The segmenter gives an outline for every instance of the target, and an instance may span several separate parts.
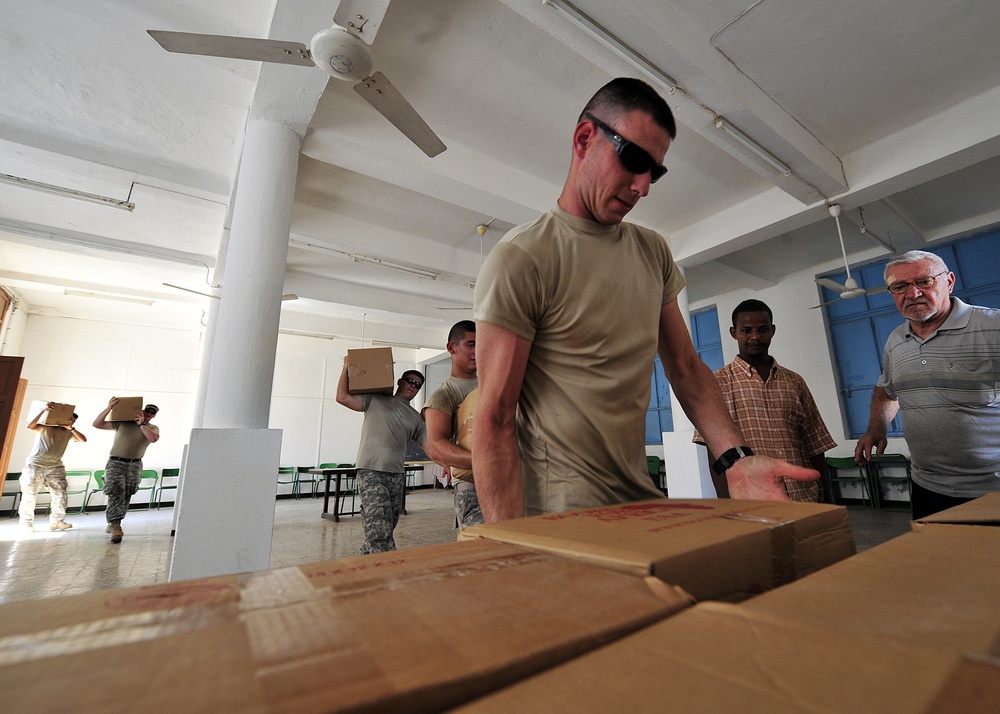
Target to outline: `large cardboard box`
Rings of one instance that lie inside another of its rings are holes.
[[[70,426],[73,422],[73,414],[75,410],[75,405],[58,403],[57,402],[45,415],[41,423],[48,426]],[[38,410],[33,411],[35,415],[46,406],[47,402],[43,402]]]
[[[747,609],[844,632],[888,638],[910,645],[928,646],[953,652],[1000,656],[1000,569],[997,564],[1000,547],[1000,528],[935,524],[893,539],[795,583],[762,595],[744,604]]]
[[[143,398],[139,396],[131,397],[119,397],[117,402],[107,417],[107,421],[134,421],[137,413],[141,412],[143,408]]]
[[[816,504],[719,499],[693,500],[656,499],[634,503],[511,520],[466,528],[458,534],[460,539],[483,538],[515,544],[641,576],[650,575],[686,590],[698,600],[739,601],[821,569],[856,553],[856,549],[845,508]]]
[[[752,612],[737,604],[703,603],[633,635],[474,702],[456,711],[504,714],[529,711],[560,712],[737,712],[741,714],[785,712],[856,714],[863,712],[922,714],[950,680],[960,658],[925,646],[907,646],[877,637],[856,636]]]
[[[395,388],[396,380],[394,374],[392,351],[389,347],[379,348],[351,349],[347,350],[348,389],[351,394],[360,394],[373,393],[392,394]]]
[[[472,434],[475,414],[478,402],[478,387],[469,393],[457,410],[455,418],[456,430],[456,443],[466,449],[472,452]],[[453,479],[470,482],[474,481],[472,469],[452,467],[451,474]]]
[[[690,597],[653,579],[648,581],[503,544],[473,540],[285,568],[68,597],[11,603],[0,607],[0,684],[4,708],[13,711],[54,711],[71,704],[75,711],[291,712],[380,711],[436,711],[455,706],[622,637],[690,606]],[[130,685],[127,692],[103,684],[102,672]]]
[[[983,496],[967,503],[936,513],[913,522],[912,527],[916,530],[930,524],[950,524],[1000,526],[1000,492],[995,492]]]

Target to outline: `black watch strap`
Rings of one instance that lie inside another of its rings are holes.
[[[745,457],[755,455],[750,447],[746,446],[737,446],[727,450],[712,464],[712,470],[717,474],[722,475],[739,460]]]

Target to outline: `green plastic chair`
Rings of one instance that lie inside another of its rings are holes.
[[[137,489],[137,493],[141,491],[149,491],[150,493],[148,502],[145,503],[147,510],[152,508],[153,499],[158,481],[158,474],[156,470],[152,469],[145,469],[141,471],[141,478],[140,483]]]
[[[90,470],[74,470],[72,471],[66,471],[67,485],[67,496],[85,494],[78,509],[73,512],[81,514],[85,512],[86,495],[88,494],[92,473]],[[51,501],[50,501],[47,513],[51,511]],[[69,512],[69,507],[66,511]]]
[[[292,485],[292,490],[291,495],[297,500],[300,496],[298,486],[298,475],[296,467],[279,467],[277,481],[277,485]]]
[[[661,471],[662,460],[659,456],[653,455],[647,455],[647,466],[648,472],[656,488],[662,491],[664,489]]]
[[[315,474],[308,473],[308,470],[315,467],[309,466],[301,466],[297,468],[297,486],[300,496],[303,484],[310,484],[311,494],[314,499],[318,493],[318,484],[322,482],[323,477]]]
[[[83,509],[85,512],[88,506],[90,497],[95,493],[99,492],[103,493],[104,487],[104,479],[105,469],[93,471],[93,485],[89,490],[84,500]]]
[[[17,517],[17,508],[21,495],[19,480],[21,472],[8,472],[6,476],[1,497],[11,496],[13,500],[10,515],[11,518]]]
[[[826,457],[829,475],[830,484],[855,484],[860,485],[862,497],[862,508],[869,502],[874,506],[871,495],[870,486],[866,472],[865,467],[856,463],[853,457]],[[847,505],[838,502],[838,497],[841,489],[831,489],[831,500],[840,505]]]
[[[871,458],[869,462],[869,471],[871,475],[874,501],[876,508],[885,508],[885,501],[882,497],[882,483],[905,485],[908,499],[911,499],[911,471],[909,458],[902,454],[883,454]],[[905,474],[899,475],[883,473],[881,466],[902,466],[905,470]],[[902,511],[910,508],[909,502],[903,507],[899,507]]]
[[[178,486],[180,468],[164,468],[161,473],[159,484],[154,492],[153,499],[155,501],[157,510],[161,508],[162,492],[165,490],[177,490]],[[173,479],[173,483],[166,483],[166,479]]]

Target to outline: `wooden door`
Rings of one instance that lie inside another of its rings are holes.
[[[2,452],[0,452],[0,490],[5,482],[11,452],[20,414],[20,410],[27,384],[26,380],[20,379],[24,358],[19,356],[0,356],[0,434],[4,435]]]

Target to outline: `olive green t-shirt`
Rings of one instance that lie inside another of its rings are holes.
[[[426,419],[424,412],[428,409],[435,409],[444,413],[450,418],[452,441],[454,442],[457,431],[456,416],[458,409],[472,391],[478,387],[478,378],[466,379],[450,376],[432,394],[421,411],[421,419]],[[453,468],[451,472],[453,479],[469,482],[473,482],[472,470]]]
[[[649,477],[644,446],[645,420],[650,398],[652,369],[656,355],[661,307],[675,299],[685,283],[664,239],[653,231],[630,223],[606,226],[570,215],[557,207],[530,223],[512,230],[491,253],[476,280],[474,320],[492,323],[532,342],[518,405],[517,425],[528,516],[605,505],[661,496]]]
[[[115,436],[111,450],[109,455],[123,458],[142,458],[150,442],[143,433],[140,427],[134,421],[117,421],[112,423],[115,431]],[[148,428],[159,435],[159,428],[149,423]]]

